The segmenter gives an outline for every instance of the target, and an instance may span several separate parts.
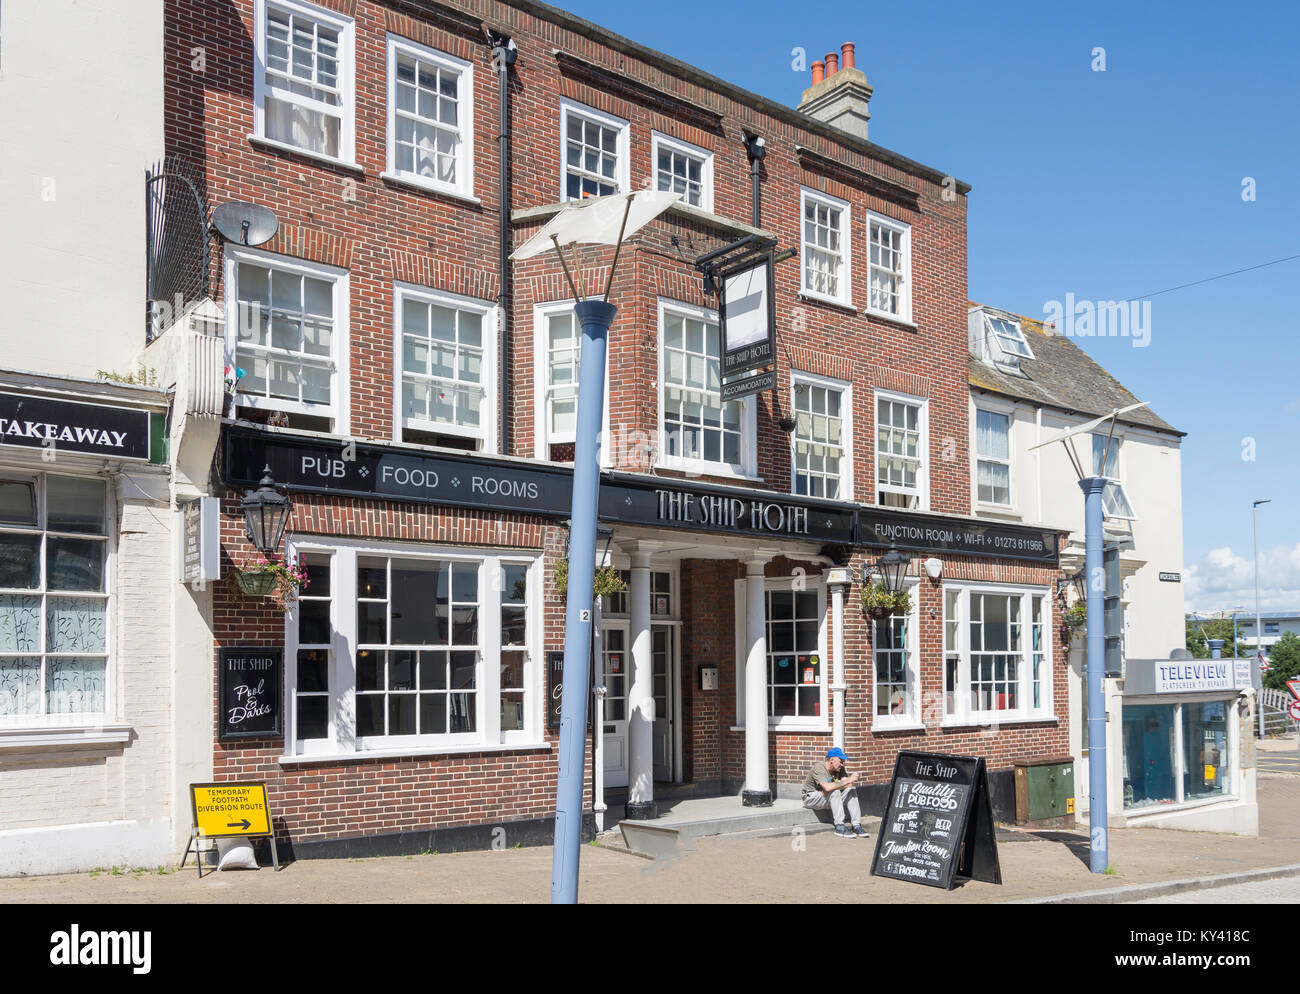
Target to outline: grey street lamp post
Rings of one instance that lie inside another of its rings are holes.
[[[1260,505],[1271,502],[1271,499],[1253,501],[1252,509],[1254,550],[1254,564],[1256,623],[1256,647],[1255,669],[1259,674],[1261,693],[1260,698],[1257,702],[1258,724],[1258,736],[1262,739],[1265,734],[1265,728],[1262,701],[1262,674],[1263,650],[1262,641],[1263,631],[1261,622],[1259,586],[1259,566],[1257,512]],[[1252,674],[1252,685],[1254,681],[1254,674]]]

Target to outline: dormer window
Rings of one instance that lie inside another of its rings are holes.
[[[984,314],[986,348],[985,353],[992,362],[1019,371],[1021,359],[1033,359],[1034,355],[1030,349],[1018,322],[1005,318]]]

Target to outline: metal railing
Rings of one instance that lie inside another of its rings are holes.
[[[146,172],[146,249],[147,253],[146,322],[146,343],[191,307],[208,296],[210,259],[208,209],[202,172],[187,160],[173,155]]]

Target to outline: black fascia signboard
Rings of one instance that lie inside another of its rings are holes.
[[[523,465],[498,459],[426,453],[384,446],[277,433],[235,425],[227,430],[224,452],[223,480],[233,486],[256,487],[267,464],[276,483],[292,491],[481,508],[567,519],[571,511],[572,472],[568,468]],[[756,537],[783,537],[824,543],[853,544],[857,505],[816,500],[774,493],[609,472],[602,474],[598,516],[604,521]]]
[[[772,364],[775,358],[775,320],[774,265],[770,251],[759,262],[730,269],[720,274],[719,315],[722,343],[722,378],[726,380],[738,374]]]
[[[78,402],[0,392],[0,444],[88,454],[120,459],[148,461],[150,454],[150,413],[144,409]]]
[[[267,465],[276,483],[294,491],[413,502],[444,504],[565,518],[570,514],[572,475],[569,470],[438,453],[434,454],[365,443],[279,434],[235,425],[227,431],[222,475],[227,484],[257,487]]]
[[[885,547],[896,544],[900,550],[912,550],[966,556],[1007,558],[1034,561],[1055,567],[1058,563],[1057,533],[1051,530],[904,512],[890,512],[864,507],[859,512],[858,544],[870,547]]]

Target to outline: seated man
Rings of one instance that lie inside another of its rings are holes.
[[[845,765],[847,757],[842,749],[835,747],[828,751],[825,760],[814,763],[802,787],[804,807],[813,810],[823,809],[829,806],[832,812],[836,836],[843,838],[865,838],[869,835],[861,825],[860,807],[855,788],[859,779],[858,773],[846,776]],[[846,810],[852,827],[845,823]]]

